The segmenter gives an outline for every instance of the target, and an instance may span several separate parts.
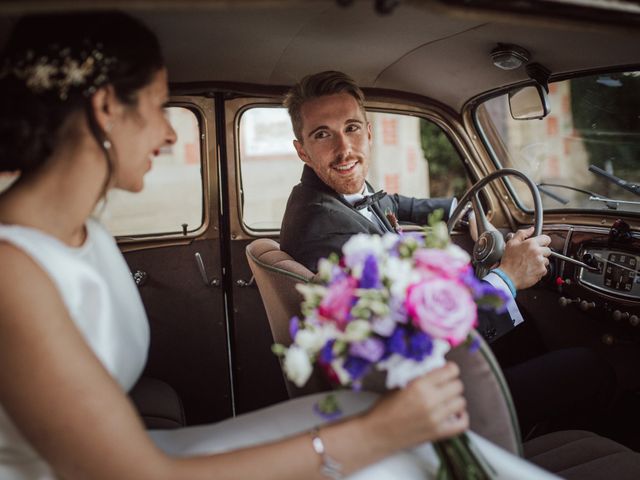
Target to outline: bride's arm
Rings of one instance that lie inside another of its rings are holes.
[[[151,441],[127,397],[94,355],[71,320],[55,287],[47,275],[20,250],[0,242],[0,347],[0,404],[27,439],[61,477],[68,480],[89,478],[94,479],[220,480],[228,478],[320,479],[320,458],[312,447],[310,434],[305,434],[264,445],[216,455],[178,459],[165,455]],[[403,448],[422,442],[455,434],[465,429],[468,423],[456,365],[449,365],[414,382],[405,390],[386,396],[368,413],[340,423],[323,427],[320,434],[329,454],[343,465],[343,472],[347,474]]]

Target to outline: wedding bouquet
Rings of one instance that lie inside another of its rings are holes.
[[[445,224],[434,214],[423,234],[386,234],[382,237],[362,234],[352,237],[343,247],[343,257],[333,255],[319,262],[318,282],[297,286],[304,298],[302,309],[303,318],[293,317],[290,322],[291,346],[274,345],[273,351],[282,357],[285,375],[300,388],[305,384],[313,372],[313,365],[317,364],[334,384],[360,389],[373,376],[384,374],[386,389],[402,388],[415,378],[445,364],[445,354],[453,347],[466,342],[473,351],[475,343],[469,333],[477,323],[477,308],[503,309],[506,302],[504,293],[475,277],[468,253],[451,243]],[[455,478],[463,471],[466,478],[491,478],[470,450],[466,435],[438,442],[434,446],[441,459],[439,478]],[[316,407],[321,414],[328,417],[341,412],[330,394]]]

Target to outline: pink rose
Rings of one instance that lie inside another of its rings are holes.
[[[466,338],[470,330],[477,324],[477,308],[472,296],[466,286],[455,280],[444,278],[430,278],[409,286],[407,292],[406,304],[407,310],[411,316],[415,325],[433,338],[448,340],[454,347]]]
[[[353,298],[357,284],[357,280],[352,277],[343,277],[328,286],[327,292],[318,307],[318,312],[320,316],[335,322],[339,328],[343,329],[350,319],[350,311],[353,304]]]
[[[414,257],[417,268],[428,274],[425,276],[429,277],[431,273],[440,276],[451,278],[457,278],[470,267],[468,255],[462,250],[463,254],[458,253],[457,247],[446,250],[429,248],[425,248],[419,249],[415,252]]]

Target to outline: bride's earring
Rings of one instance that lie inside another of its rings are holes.
[[[102,143],[104,149],[106,150],[110,150],[112,146],[112,145],[111,141],[107,138],[106,137]],[[105,130],[108,135],[111,131],[113,127],[113,123],[112,122],[108,122],[105,129]]]

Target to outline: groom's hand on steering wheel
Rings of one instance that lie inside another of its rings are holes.
[[[549,263],[549,256],[551,251],[548,246],[551,241],[550,237],[543,234],[535,237],[531,237],[534,231],[534,227],[522,230],[518,230],[514,235],[506,244],[503,256],[500,262],[500,268],[509,276],[517,290],[527,288],[535,284],[546,274]]]

